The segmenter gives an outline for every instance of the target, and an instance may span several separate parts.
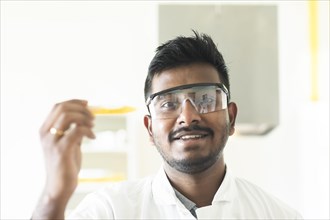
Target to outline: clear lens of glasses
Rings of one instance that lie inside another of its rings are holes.
[[[194,106],[198,113],[203,114],[217,111],[222,110],[227,108],[227,95],[220,87],[215,85],[209,86],[198,86],[186,89],[180,89],[171,91],[161,94],[155,96],[150,102],[149,108],[152,117],[160,119],[175,118],[179,116],[182,111],[183,106],[189,103]]]

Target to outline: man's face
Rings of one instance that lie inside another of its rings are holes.
[[[203,114],[198,113],[189,100],[182,103],[182,109],[179,115],[174,118],[161,119],[157,118],[151,114],[151,117],[145,116],[144,122],[151,139],[168,165],[181,172],[192,174],[201,172],[211,167],[220,158],[222,158],[222,152],[229,135],[234,134],[234,126],[236,115],[236,104],[230,103],[226,109]],[[221,83],[217,71],[212,65],[197,63],[189,65],[166,70],[155,76],[152,82],[152,89],[151,93],[159,92],[171,88],[188,84],[203,83]]]

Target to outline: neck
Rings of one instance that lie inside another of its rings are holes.
[[[193,202],[199,207],[207,206],[212,204],[213,198],[220,186],[222,182],[225,175],[225,166],[224,162],[223,157],[220,157],[218,161],[209,168],[201,173],[193,174],[188,174],[178,171],[166,164],[164,168],[168,178],[172,186],[182,194]]]

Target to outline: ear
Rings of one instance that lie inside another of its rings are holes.
[[[153,139],[152,126],[151,116],[149,115],[145,115],[144,118],[144,125],[148,132],[150,140],[153,142]]]
[[[238,109],[237,108],[237,107],[236,103],[232,102],[231,101],[228,105],[228,112],[229,116],[230,130],[229,135],[233,135],[235,131],[235,123]]]

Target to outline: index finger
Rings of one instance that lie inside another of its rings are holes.
[[[87,103],[89,103],[85,100],[73,99],[71,100],[70,100],[55,104],[53,108],[47,117],[40,129],[40,132],[43,133],[48,132],[55,122],[61,113],[66,112],[79,112],[91,118],[94,118],[93,114],[90,111],[87,107]]]

